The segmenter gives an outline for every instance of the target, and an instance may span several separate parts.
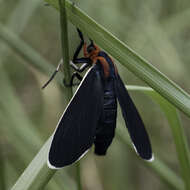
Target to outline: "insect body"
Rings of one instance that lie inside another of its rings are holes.
[[[115,133],[116,122],[117,112],[117,103],[114,85],[115,69],[115,68],[112,61],[111,60],[108,56],[108,55],[103,52],[100,51],[98,55],[98,56],[106,61],[105,63],[110,65],[109,66],[109,72],[106,73],[105,71],[101,73],[103,80],[102,82],[103,86],[103,99],[102,101],[103,103],[101,115],[96,129],[95,142],[94,140],[95,148],[95,153],[99,155],[105,155],[107,150],[107,149],[111,143]],[[97,59],[97,63],[95,64],[100,64],[98,69],[100,73],[101,70],[102,72],[102,66],[103,68],[101,61]]]
[[[115,133],[117,110],[117,98],[121,107],[123,117],[127,128],[136,151],[143,159],[149,160],[153,159],[151,147],[149,139],[143,123],[138,112],[125,87],[112,60],[105,52],[100,50],[91,39],[91,44],[87,47],[82,34],[79,29],[78,32],[81,41],[74,55],[73,61],[71,65],[77,72],[74,73],[71,80],[70,85],[72,85],[75,77],[82,81],[79,86],[70,102],[59,121],[54,134],[48,157],[48,166],[55,169],[60,168],[73,163],[80,159],[89,149],[94,143],[95,147],[95,154],[100,155],[105,155],[108,148],[111,143]],[[83,78],[77,73],[82,71],[89,66],[91,66]],[[83,46],[84,56],[83,58],[78,58],[78,55]],[[84,63],[80,68],[75,65],[79,63]]]

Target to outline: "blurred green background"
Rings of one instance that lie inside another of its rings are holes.
[[[0,40],[0,186],[2,190],[9,189],[15,182],[46,140],[53,132],[57,122],[65,107],[64,90],[53,81],[43,92],[40,87],[46,82],[49,76],[45,76],[40,70],[35,68],[24,59],[7,46],[5,42]],[[121,40],[150,62],[162,72],[179,85],[186,91],[190,93],[189,83],[190,79],[189,73],[190,49],[190,1],[186,0],[159,0],[155,1],[151,0],[142,1],[134,0],[106,0],[86,1],[82,0],[76,2],[79,7]],[[153,172],[149,171],[134,153],[115,138],[110,148],[106,157],[98,157],[94,155],[92,150],[81,162],[81,169],[82,183],[85,190],[113,190],[117,189],[124,190],[139,190],[152,189],[156,190],[169,189]],[[56,66],[61,57],[60,29],[59,24],[59,15],[57,11],[50,6],[46,6],[43,1],[35,0],[31,1],[27,0],[0,0],[0,22],[16,35],[17,35],[50,63]],[[151,140],[154,153],[178,174],[180,175],[179,167],[174,144],[169,126],[165,117],[158,105],[151,101],[151,99],[141,93],[136,93],[132,92],[131,95],[144,121]],[[57,182],[59,189],[64,188],[64,185],[70,189],[76,189],[75,180],[75,169],[72,165],[56,173],[54,177],[59,179]],[[131,73],[116,62],[120,73],[126,84],[139,85],[146,85]],[[69,24],[69,36],[70,56],[72,56],[79,41],[74,25]],[[183,126],[188,140],[190,137],[189,120],[184,114],[180,113]],[[66,172],[70,177],[63,185],[60,179],[64,178]],[[119,119],[118,123],[124,123],[119,114]]]

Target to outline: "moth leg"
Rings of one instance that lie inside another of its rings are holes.
[[[82,77],[79,73],[75,72],[72,74],[72,75],[70,83],[70,85],[75,85],[73,81],[74,81],[74,78],[76,78],[80,81],[82,81]]]
[[[65,80],[63,81],[65,86],[69,86],[69,87],[71,86],[78,85],[78,83],[76,84],[74,84],[74,78],[76,78],[80,80],[81,82],[82,78],[77,72],[83,72],[87,67],[91,66],[92,62],[90,58],[84,57],[78,58],[80,52],[84,45],[84,52],[86,52],[85,49],[86,51],[86,46],[85,44],[83,35],[81,31],[77,28],[77,30],[80,40],[81,40],[80,43],[77,48],[74,54],[72,61],[70,61],[70,65],[76,72],[73,73],[69,84],[66,84]],[[76,65],[81,63],[82,65],[80,67]]]
[[[82,32],[77,28],[77,30],[79,37],[81,40],[81,41],[77,48],[75,52],[72,60],[74,64],[85,63],[91,64],[91,60],[90,59],[86,57],[78,58],[80,52],[85,43],[84,40]]]
[[[74,78],[76,78],[80,81],[82,81],[82,77],[79,73],[75,72],[74,72],[71,77],[71,79],[68,85],[64,79],[63,81],[64,85],[68,87],[70,87],[75,86],[80,84],[80,82],[78,83],[74,83]]]
[[[83,72],[86,68],[90,66],[92,64],[86,63],[82,62],[84,63],[79,67],[74,63],[73,63],[71,60],[70,65],[75,71],[79,72]]]
[[[82,32],[77,28],[77,30],[79,37],[81,40],[81,41],[76,50],[73,57],[73,63],[74,61],[75,63],[74,59],[75,61],[77,59],[80,52],[84,44],[84,40]]]

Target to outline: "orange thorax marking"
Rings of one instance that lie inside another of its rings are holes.
[[[105,77],[109,77],[109,64],[104,57],[100,56],[98,56],[99,52],[100,52],[100,48],[98,46],[94,44],[95,50],[90,53],[87,52],[87,45],[88,44],[84,43],[83,50],[84,56],[90,58],[92,60],[93,64],[96,64],[98,60],[99,60],[99,61],[103,68]],[[116,66],[113,62],[112,60],[112,62],[113,64],[115,69],[115,73],[117,74],[117,70]],[[109,59],[113,60],[111,58]]]
[[[109,65],[105,58],[100,56],[97,56],[93,58],[93,63],[96,64],[98,60],[99,60],[103,68],[105,77],[108,77],[109,75]]]

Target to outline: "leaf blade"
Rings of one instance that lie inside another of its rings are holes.
[[[187,115],[190,116],[190,95],[164,75],[146,60],[136,53],[130,48],[125,44],[115,37],[108,31],[102,26],[97,23],[91,18],[81,10],[77,7],[72,5],[72,3],[66,0],[66,7],[69,20],[76,26],[82,29],[83,32],[87,34],[99,45],[122,64],[126,67],[137,76],[144,81],[162,96],[179,109]],[[44,0],[57,9],[59,8],[57,0]]]

